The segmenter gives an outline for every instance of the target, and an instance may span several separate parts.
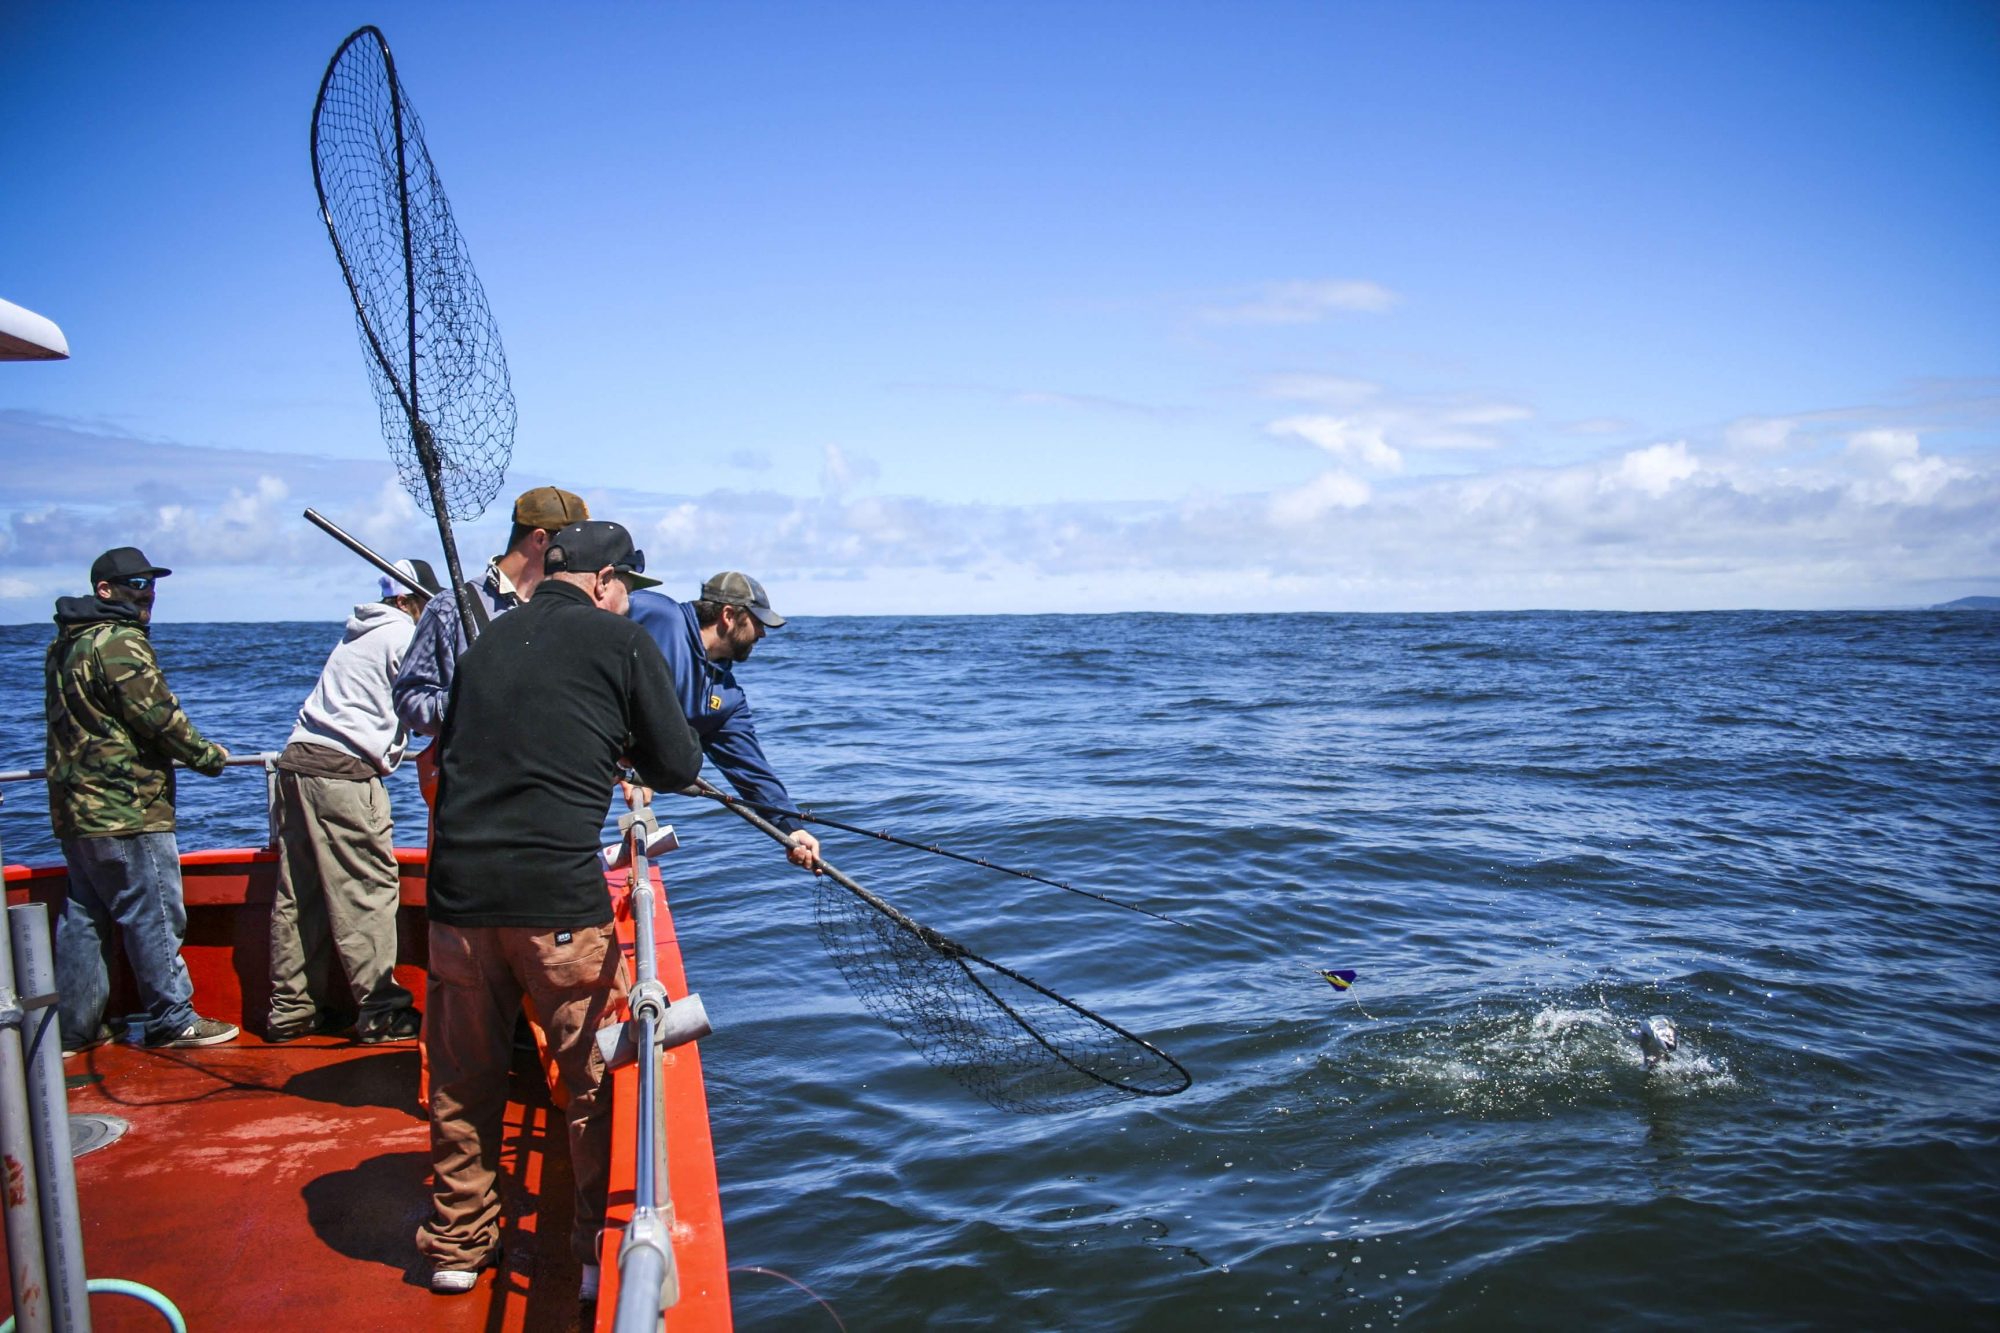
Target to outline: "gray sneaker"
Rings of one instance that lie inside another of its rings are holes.
[[[222,1044],[234,1040],[240,1033],[239,1026],[218,1020],[198,1016],[175,1036],[164,1039],[150,1039],[145,1043],[150,1047],[185,1048]]]

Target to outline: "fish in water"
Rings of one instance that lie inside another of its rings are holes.
[[[1644,1057],[1645,1066],[1649,1069],[1661,1061],[1671,1058],[1677,1047],[1677,1032],[1671,1021],[1664,1016],[1651,1016],[1631,1029],[1631,1036],[1638,1042]]]

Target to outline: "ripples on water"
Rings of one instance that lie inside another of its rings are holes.
[[[807,892],[765,841],[713,807],[673,806],[686,848],[668,861],[688,969],[719,1026],[704,1046],[733,1262],[779,1270],[816,1290],[854,1327],[1234,1329],[1268,1322],[1342,1328],[1988,1326],[2000,1308],[2000,1060],[2000,910],[2000,618],[1988,614],[1748,614],[800,619],[764,643],[746,673],[770,750],[797,795],[833,814],[1139,899],[1197,925],[1188,931],[868,840],[828,833],[828,857],[917,917],[1154,1037],[1197,1075],[1185,1096],[1036,1119],[1000,1114],[948,1083],[859,1008],[819,950]],[[330,626],[166,626],[156,634],[173,682],[203,727],[234,749],[276,748],[335,633]],[[0,628],[0,767],[38,763],[41,627]],[[262,813],[223,784],[186,780],[184,842],[258,841]],[[749,1271],[735,1279],[739,1320],[748,1328],[833,1326],[795,1287]],[[38,790],[11,788],[1,829],[10,860],[51,855]],[[1653,1012],[1680,1025],[1679,1056],[1649,1073],[1625,1032]],[[1355,967],[1361,982],[1343,996],[1312,974],[1315,967]]]

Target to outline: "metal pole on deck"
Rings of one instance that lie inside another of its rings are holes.
[[[5,1231],[16,1328],[22,1333],[48,1333],[52,1330],[39,1211],[39,1195],[28,1106],[22,1032],[24,1017],[16,985],[8,914],[0,910],[0,1168],[4,1168]]]
[[[29,1015],[24,1034],[28,1110],[38,1177],[43,1241],[54,1333],[87,1333],[91,1326],[85,1267],[57,1015],[54,1003],[45,1003]],[[7,908],[12,932],[11,951],[17,982],[29,996],[52,996],[58,991],[48,914],[39,903]]]
[[[635,983],[630,997],[639,1063],[638,1138],[635,1166],[634,1212],[618,1258],[620,1285],[614,1324],[615,1333],[651,1333],[660,1326],[663,1311],[678,1301],[678,1286],[671,1258],[671,1197],[661,1209],[664,1151],[660,1033],[669,1006],[663,984],[657,978],[653,888],[646,848],[658,826],[649,805],[642,805],[620,820],[630,848],[630,899],[635,928]]]

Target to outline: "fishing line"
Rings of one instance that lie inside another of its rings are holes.
[[[450,520],[478,518],[498,492],[510,460],[517,413],[499,333],[382,32],[370,24],[347,36],[329,63],[315,101],[311,131],[313,177],[325,224],[353,304],[383,432],[402,484],[418,507],[435,517],[467,640],[476,635],[479,618],[460,566]]]
[[[1132,1096],[1167,1097],[1187,1090],[1193,1078],[1176,1060],[1143,1038],[1012,969],[984,957],[911,918],[822,859],[814,876],[816,921],[824,948],[856,996],[925,1058],[974,1093],[1002,1110],[1033,1113],[1071,1110]],[[790,845],[790,836],[740,801],[722,801],[728,808],[782,845]],[[718,799],[722,794],[699,778],[686,792]]]
[[[832,1305],[807,1285],[784,1273],[759,1265],[735,1265],[726,1270],[731,1274],[742,1273],[753,1273],[778,1278],[810,1297],[824,1309],[841,1333],[846,1333],[846,1326]]]
[[[1066,882],[1054,880],[1038,874],[997,864],[984,858],[952,851],[935,844],[925,844],[882,831],[872,830],[799,809],[795,810],[752,802],[710,787],[700,793],[729,806],[745,806],[768,815],[781,815],[892,843],[901,846],[980,866],[995,871],[1040,883],[1188,929],[1194,927],[1173,917],[1133,903],[1075,887]]]

